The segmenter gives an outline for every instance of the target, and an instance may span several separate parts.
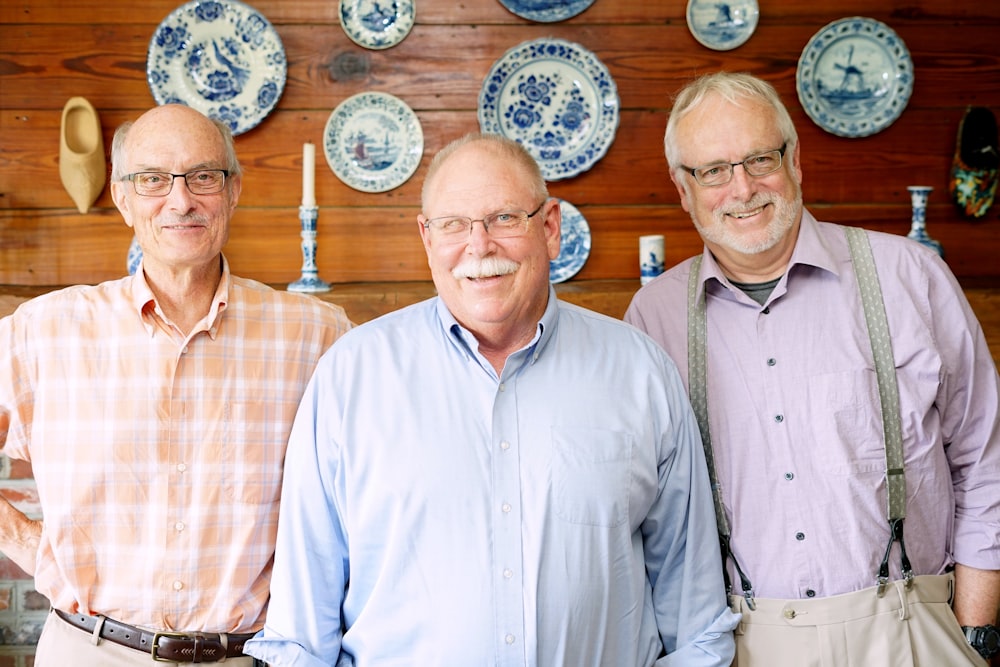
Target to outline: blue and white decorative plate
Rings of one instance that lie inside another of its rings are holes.
[[[345,99],[331,114],[324,129],[324,149],[328,163],[335,174],[348,186],[360,191],[373,193],[391,190],[405,183],[417,169],[423,154],[423,136],[421,124],[412,109],[396,96],[380,92],[364,92]]]
[[[138,243],[137,238],[133,235],[127,254],[126,267],[129,275],[134,275],[136,272],[143,257],[143,253],[141,248]]]
[[[579,14],[591,6],[596,0],[500,0],[501,4],[507,9],[519,17],[538,22],[556,22],[568,19]]]
[[[686,14],[689,30],[698,42],[713,50],[728,50],[736,48],[746,42],[754,32],[757,26],[759,15],[758,0],[731,0],[727,1],[711,0],[688,0]]]
[[[560,254],[556,259],[550,261],[550,283],[557,283],[563,282],[574,276],[583,267],[589,256],[591,248],[591,236],[589,226],[585,218],[574,205],[560,198],[559,202],[562,216]]]
[[[834,21],[823,28],[810,39],[800,57],[796,75],[798,97],[806,112],[815,123],[828,132],[842,137],[863,137],[877,133],[892,124],[903,113],[912,92],[914,77],[912,60],[905,44],[894,31],[882,22],[865,17],[851,17]]]
[[[506,52],[493,66],[483,82],[478,101],[478,117],[481,132],[502,135],[522,143],[538,162],[546,180],[551,181],[572,177],[589,169],[604,156],[613,142],[619,121],[619,101],[616,85],[605,65],[592,53],[578,44],[560,39],[542,38],[524,42]]]
[[[415,0],[339,0],[339,14],[343,30],[352,41],[363,47],[371,49],[384,49],[394,46],[403,40],[412,28],[415,20]]]
[[[253,128],[270,113],[280,98],[285,84],[287,65],[282,42],[270,22],[254,8],[237,0],[192,0],[174,10],[157,28],[150,42],[147,57],[147,80],[157,104],[180,103],[195,108],[209,117],[227,122],[235,136]]]

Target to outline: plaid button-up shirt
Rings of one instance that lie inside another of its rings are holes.
[[[209,314],[186,337],[166,321],[141,273],[95,286],[72,287],[34,299],[0,322],[0,446],[8,456],[31,460],[45,522],[36,566],[36,588],[60,610],[104,615],[123,622],[158,629],[246,632],[261,628],[267,603],[286,441],[301,396],[319,357],[351,325],[342,309],[309,296],[281,292],[230,274],[227,265]]]

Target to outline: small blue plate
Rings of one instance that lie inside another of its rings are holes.
[[[268,20],[253,8],[237,0],[193,0],[174,10],[156,29],[149,45],[147,57],[147,81],[157,104],[179,103],[195,108],[207,116],[227,123],[235,136],[254,128],[273,110],[282,94],[287,74],[285,52],[279,36]]]
[[[329,165],[337,177],[347,185],[357,190],[372,193],[388,191],[405,183],[417,169],[422,158],[424,144],[422,127],[416,115],[406,103],[391,94],[379,92],[363,92],[350,97],[339,104],[329,117],[324,132],[324,151]]]
[[[557,283],[563,282],[574,276],[584,265],[589,257],[591,246],[591,235],[589,225],[584,217],[575,206],[564,200],[559,200],[562,217],[560,254],[556,259],[550,261],[550,283]]]
[[[556,22],[568,19],[579,14],[591,6],[596,0],[500,0],[501,4],[511,12],[520,17],[537,22]]]
[[[478,104],[478,116],[481,132],[500,135],[520,142],[537,161],[546,180],[551,181],[572,177],[589,169],[604,156],[614,140],[619,121],[619,100],[616,85],[605,65],[591,52],[579,44],[556,38],[542,38],[521,43],[509,50],[495,62],[482,84]]]
[[[759,9],[757,0],[731,0],[727,2],[716,0],[689,0],[686,13],[688,27],[695,39],[704,46],[716,50],[731,50],[745,43],[755,31],[759,17]]]
[[[349,38],[357,44],[368,49],[379,50],[389,48],[401,42],[411,30],[415,21],[415,7],[414,0],[382,0],[340,0],[339,11],[342,28]]]
[[[854,138],[872,135],[891,125],[903,112],[911,95],[914,81],[913,65],[908,49],[896,33],[885,24],[871,18],[851,17],[832,22],[816,33],[807,44],[800,57],[796,75],[797,93],[802,106],[813,121],[823,129],[835,135]]]

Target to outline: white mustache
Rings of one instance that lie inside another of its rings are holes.
[[[513,273],[519,268],[519,263],[512,260],[494,257],[488,257],[480,259],[467,259],[452,270],[453,277],[457,279],[467,278],[472,279],[484,278],[505,275]]]
[[[767,204],[771,204],[775,202],[776,197],[771,193],[756,193],[752,199],[744,204],[724,211],[720,211],[721,216],[730,215],[734,215],[738,216],[753,212],[761,208]]]

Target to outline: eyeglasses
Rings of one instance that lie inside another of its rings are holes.
[[[492,213],[478,220],[463,216],[448,216],[433,218],[424,222],[424,227],[449,242],[457,242],[462,240],[470,234],[474,222],[482,222],[486,232],[494,239],[515,237],[523,235],[526,231],[529,220],[539,212],[544,205],[544,200],[535,210],[529,213],[523,210],[509,210]]]
[[[761,177],[775,172],[782,167],[782,159],[787,147],[787,142],[780,148],[752,155],[740,162],[732,163],[720,162],[693,168],[681,165],[682,168],[693,175],[698,184],[708,187],[720,186],[729,183],[733,176],[735,166],[742,165],[748,175],[754,177]]]
[[[218,169],[194,170],[183,174],[175,174],[164,172],[138,172],[126,175],[123,180],[128,180],[132,182],[137,194],[143,196],[158,197],[167,196],[171,192],[175,178],[183,178],[189,191],[196,195],[204,195],[217,193],[223,190],[229,171]]]

